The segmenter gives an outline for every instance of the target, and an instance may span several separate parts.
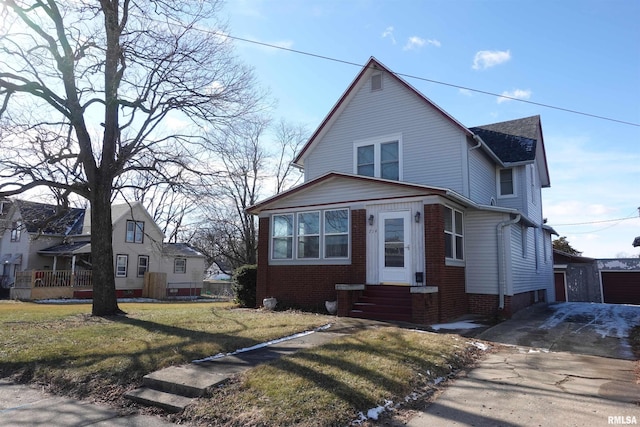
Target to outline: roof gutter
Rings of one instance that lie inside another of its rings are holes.
[[[518,223],[522,217],[518,213],[515,218],[498,223],[496,230],[497,232],[498,265],[499,308],[500,310],[504,309],[504,303],[506,291],[506,262],[504,258],[504,252],[503,231],[505,227]]]

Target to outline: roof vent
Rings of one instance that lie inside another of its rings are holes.
[[[496,206],[496,199],[493,197],[491,197],[490,200],[490,205],[492,206]]]

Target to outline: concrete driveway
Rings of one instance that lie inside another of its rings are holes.
[[[473,370],[449,384],[445,390],[428,408],[411,419],[406,425],[416,427],[453,425],[464,426],[597,426],[640,423],[640,388],[634,370],[637,366],[626,340],[630,327],[640,324],[640,306],[572,303],[533,306],[519,313],[513,318],[485,331],[478,338],[494,342],[494,347]]]

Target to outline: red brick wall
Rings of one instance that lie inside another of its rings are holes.
[[[490,315],[502,315],[506,317],[510,317],[517,312],[535,303],[535,293],[538,292],[538,302],[545,302],[546,290],[539,290],[535,291],[528,291],[511,296],[507,295],[504,298],[504,309],[500,313],[498,308],[499,302],[499,295],[469,294],[469,306],[471,314]]]
[[[443,209],[442,205],[425,205],[424,207],[426,284],[426,286],[438,286],[439,321],[448,321],[468,313],[468,300],[465,287],[465,271],[464,267],[445,266],[445,249]]]
[[[439,310],[438,293],[430,293],[426,294],[420,293],[414,293],[412,296],[412,322],[418,324],[431,324],[439,322]]]
[[[310,308],[324,307],[324,301],[329,300],[333,301],[337,299],[335,285],[339,283],[346,284],[364,284],[366,279],[366,210],[351,210],[351,265],[268,265],[269,255],[269,218],[260,218],[259,225],[258,266],[257,289],[257,303],[259,307],[266,296],[275,297],[278,301],[280,306],[292,306]]]

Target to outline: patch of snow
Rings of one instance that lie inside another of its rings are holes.
[[[192,363],[201,363],[215,360],[226,356],[230,356],[246,352],[255,350],[279,343],[306,336],[316,332],[325,330],[331,327],[332,324],[328,324],[319,327],[313,330],[307,331],[292,335],[277,339],[262,343],[257,344],[253,346],[240,349],[234,351],[230,353],[219,353],[215,355],[200,359],[193,360]]]
[[[485,351],[492,347],[484,343],[474,341],[472,342],[467,343],[470,344],[483,351]]]
[[[442,329],[446,330],[465,329],[469,329],[476,328],[484,326],[484,325],[473,322],[465,321],[458,322],[448,323],[431,325],[431,328],[436,331]]]
[[[388,400],[385,400],[385,402],[384,406],[379,406],[375,408],[369,409],[367,412],[367,418],[375,420],[377,420],[381,414],[387,410],[392,404],[393,406],[393,402]]]
[[[446,380],[445,379],[444,377],[439,377],[437,378],[433,381],[434,385],[437,385]]]
[[[577,329],[574,333],[578,333],[585,328],[591,328],[603,337],[608,337],[624,338],[628,337],[631,328],[636,325],[640,325],[640,306],[634,305],[611,304],[589,303],[581,303],[567,302],[569,303],[553,304],[548,307],[556,312],[544,323],[539,327],[542,329],[550,329],[572,318],[582,318],[591,319],[583,326]]]

